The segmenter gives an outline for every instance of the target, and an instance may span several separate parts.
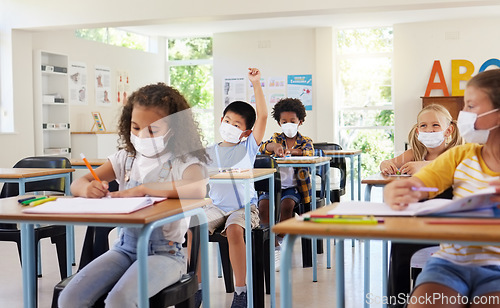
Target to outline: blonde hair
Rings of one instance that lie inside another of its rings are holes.
[[[426,112],[431,111],[439,114],[446,119],[446,123],[454,127],[451,134],[446,141],[446,146],[445,151],[457,145],[463,144],[463,140],[459,133],[456,121],[452,119],[452,117],[449,112],[446,108],[440,105],[434,104],[430,104],[421,110],[417,116],[417,122],[412,128],[409,133],[408,137],[410,144],[411,149],[413,150],[414,160],[417,161],[423,161],[427,153],[427,147],[418,140],[417,135],[418,119],[420,115]]]

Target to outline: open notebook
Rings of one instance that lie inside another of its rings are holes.
[[[494,192],[494,189],[487,188],[480,194],[476,194],[453,200],[447,199],[431,199],[423,202],[411,203],[406,209],[399,211],[390,209],[390,206],[384,203],[366,202],[344,202],[340,203],[332,210],[327,214],[336,215],[364,215],[387,216],[413,216],[436,215],[441,215],[447,213],[452,213],[472,211],[478,211],[488,209],[492,209],[497,203],[491,202],[490,198]]]
[[[55,214],[59,213],[76,214],[90,214],[94,213],[109,214],[121,214],[130,213],[151,205],[157,202],[164,200],[166,198],[148,197],[116,198],[105,197],[100,199],[90,198],[59,198],[54,201],[44,203],[37,206],[27,208],[23,210],[23,213],[46,213]]]

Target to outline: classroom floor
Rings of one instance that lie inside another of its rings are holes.
[[[301,248],[300,239],[295,242],[292,265],[293,291],[293,301],[294,307],[335,307],[335,299],[336,295],[335,286],[334,245],[332,251],[332,269],[326,269],[326,253],[318,255],[318,282],[312,283],[312,268],[302,268]],[[6,307],[13,308],[22,307],[22,284],[20,263],[15,243],[0,242],[1,259],[0,266],[0,307]],[[353,308],[362,307],[365,298],[363,290],[363,243],[359,241],[354,241],[354,247],[351,247],[351,240],[346,240],[345,247],[346,307]],[[51,244],[49,239],[41,240],[42,247],[43,277],[38,279],[38,293],[39,307],[43,308],[50,307],[52,300],[53,288],[60,280],[55,250],[55,246]],[[211,307],[230,307],[233,295],[225,293],[223,278],[217,277],[215,244],[209,245],[211,269],[210,285],[211,289]],[[381,243],[373,240],[370,257],[371,261],[371,272],[370,279],[372,296],[382,296],[381,273]],[[78,261],[85,231],[86,226],[75,226],[76,257]],[[279,273],[276,273],[276,301],[278,308],[280,301],[280,288]],[[381,192],[374,191],[375,195],[371,200],[381,199]],[[270,295],[266,295],[266,307],[270,307]],[[113,233],[109,236],[113,239],[117,236]],[[380,307],[383,305],[371,305],[370,307]],[[74,272],[78,267],[73,267]]]
[[[326,270],[326,253],[318,255],[318,282],[312,283],[312,268],[302,268],[300,240],[297,240],[294,248],[292,276],[293,280],[293,302],[295,307],[335,307],[335,268],[332,258],[332,269]],[[22,290],[21,269],[15,243],[0,242],[0,251],[2,251],[2,260],[0,264],[0,307],[8,307],[13,308],[22,307]],[[346,303],[346,307],[362,307],[363,301],[363,248],[362,242],[356,240],[353,248],[349,239],[345,244]],[[60,280],[54,245],[50,244],[50,240],[42,240],[43,277],[38,279],[39,308],[50,307],[52,299],[53,287]],[[215,245],[209,245],[211,268],[211,301],[212,307],[230,307],[232,299],[232,294],[226,294],[222,277],[217,279]],[[371,253],[371,280],[372,286],[371,291],[374,295],[381,296],[380,270],[381,247],[379,242],[373,242]],[[75,229],[76,243],[82,243],[85,227],[77,226]],[[279,273],[276,273],[276,301],[279,307],[280,298]],[[266,308],[270,305],[270,295],[266,295]],[[80,247],[77,247],[76,255],[80,255]],[[76,272],[76,266],[72,269]],[[370,307],[377,307],[375,304]]]

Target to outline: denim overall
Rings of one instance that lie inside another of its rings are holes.
[[[152,231],[148,246],[148,255],[159,254],[168,254],[176,258],[180,262],[185,263],[185,257],[182,251],[182,244],[165,239],[162,228],[161,226]],[[134,259],[136,258],[137,244],[141,228],[126,227],[128,228],[122,228],[117,241],[112,249],[124,252],[125,253]],[[128,156],[125,165],[125,189],[129,189],[141,185],[142,183],[130,179],[130,174],[135,157],[131,156]],[[163,165],[159,175],[159,179],[158,182],[164,182],[170,173],[172,168],[171,161],[167,160]]]

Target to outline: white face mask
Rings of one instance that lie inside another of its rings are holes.
[[[298,131],[298,124],[292,123],[284,123],[286,124],[281,124],[281,127],[285,135],[289,138],[294,138]]]
[[[170,128],[165,135],[157,137],[149,138],[140,138],[132,133],[131,132],[130,140],[136,151],[146,157],[151,157],[155,156],[164,152],[169,139],[171,138],[169,136]]]
[[[425,146],[428,148],[435,148],[441,145],[444,141],[445,140],[444,131],[441,131],[437,132],[419,132],[417,139]]]
[[[219,128],[219,132],[224,141],[226,141],[232,143],[238,143],[240,142],[240,138],[243,132],[243,131],[236,127],[228,123],[224,122],[222,122]]]
[[[490,114],[499,110],[500,109],[496,109],[483,113],[479,115],[472,112],[460,111],[458,118],[457,123],[458,128],[461,135],[467,142],[472,143],[478,143],[483,144],[487,141],[490,131],[498,127],[498,125],[488,129],[484,130],[479,130],[475,129],[475,124],[478,118]]]

